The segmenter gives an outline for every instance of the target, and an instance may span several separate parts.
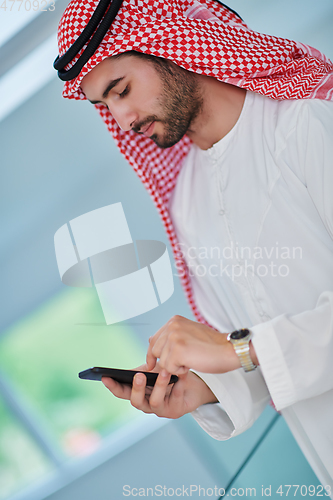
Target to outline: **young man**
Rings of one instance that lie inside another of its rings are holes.
[[[212,0],[206,6],[196,2],[162,3],[152,1],[143,7],[125,1],[109,29],[92,43],[97,52],[81,50],[98,23],[76,43],[78,54],[73,49],[72,28],[81,32],[93,13],[92,7],[71,2],[61,21],[59,31],[60,61],[57,66],[61,77],[66,81],[64,96],[88,99],[95,104],[122,152],[135,169],[152,195],[161,214],[174,250],[181,278],[198,322],[175,316],[152,337],[147,355],[147,370],[155,369],[157,360],[160,373],[155,388],[147,395],[144,376],[136,375],[132,390],[106,378],[102,381],[116,396],[128,399],[140,410],[172,418],[191,412],[203,428],[217,439],[226,439],[246,430],[259,415],[270,398],[281,411],[313,468],[330,495],[333,475],[333,447],[331,427],[333,400],[331,361],[333,354],[333,196],[333,144],[332,64],[319,52],[297,43],[250,32],[238,17]],[[170,389],[168,385],[170,373],[178,374],[180,380]]]

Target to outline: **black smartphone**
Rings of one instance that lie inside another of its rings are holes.
[[[99,367],[93,367],[80,372],[78,375],[80,379],[95,380],[100,381],[102,377],[109,377],[115,380],[120,383],[132,385],[133,381],[133,378],[136,373],[144,373],[147,379],[146,385],[153,387],[155,384],[158,374],[159,373],[144,372],[140,371],[109,368]],[[171,375],[169,384],[174,383],[178,381],[178,377],[175,375]]]

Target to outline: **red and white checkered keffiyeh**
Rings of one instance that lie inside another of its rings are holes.
[[[187,70],[213,77],[219,80],[277,99],[315,98],[333,100],[333,64],[319,51],[301,43],[251,31],[237,16],[214,0],[124,0],[122,5],[112,25],[95,53],[83,68],[77,78],[65,83],[63,94],[65,98],[86,99],[80,88],[81,79],[105,58],[124,52],[133,50],[169,59]],[[161,149],[150,139],[131,131],[125,132],[119,128],[106,106],[97,103],[96,107],[116,142],[119,149],[131,165],[151,195],[161,216],[173,250],[182,283],[194,314],[199,322],[207,323],[195,304],[188,270],[177,245],[177,239],[168,210],[168,202],[175,185],[182,161],[190,149],[190,141],[186,136],[172,148]],[[98,0],[73,0],[68,6],[60,21],[58,32],[59,55],[63,55],[80,35],[96,8]],[[67,68],[73,65],[81,54],[82,50]]]

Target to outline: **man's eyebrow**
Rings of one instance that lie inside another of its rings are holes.
[[[104,91],[102,95],[102,96],[104,99],[108,97],[109,92],[121,81],[126,77],[120,77],[120,78],[112,80],[107,86]],[[93,104],[97,104],[101,102],[102,101],[89,101]]]

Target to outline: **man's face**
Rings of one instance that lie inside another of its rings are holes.
[[[99,64],[88,74],[82,80],[81,87],[87,98],[94,103],[101,102],[106,105],[122,130],[132,130],[151,138],[160,148],[168,148],[177,143],[184,135],[200,112],[202,104],[197,82],[194,74],[180,68],[172,62],[155,58],[146,59],[133,55],[126,54],[106,59]]]

